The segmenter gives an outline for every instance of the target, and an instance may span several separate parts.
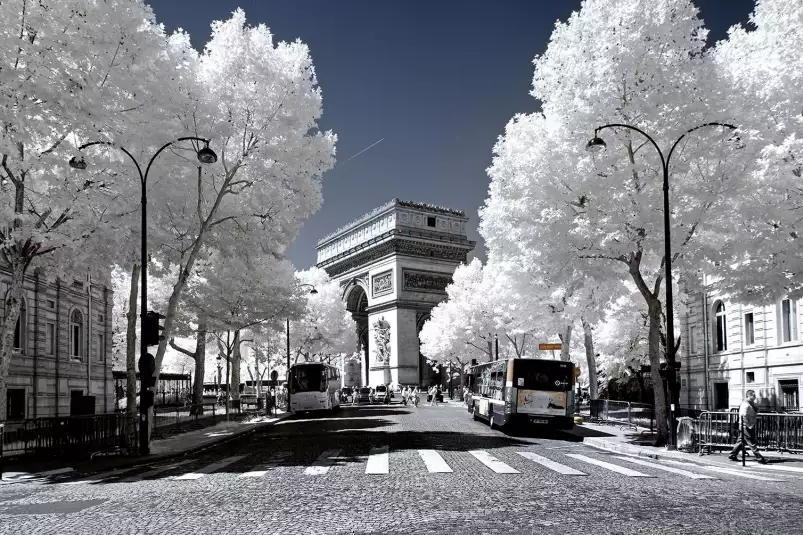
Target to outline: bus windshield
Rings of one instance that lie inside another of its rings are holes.
[[[311,364],[307,365],[293,366],[291,374],[291,392],[295,393],[302,392],[316,392],[321,390],[323,368],[321,364]]]
[[[516,359],[513,368],[513,386],[524,389],[548,391],[571,391],[572,380],[573,368],[572,363],[563,361]]]

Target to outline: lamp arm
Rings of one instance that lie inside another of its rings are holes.
[[[98,145],[106,145],[120,150],[126,154],[131,160],[134,164],[138,172],[141,182],[143,182],[143,174],[141,168],[139,164],[132,154],[123,147],[107,141],[95,141],[97,142],[92,142],[81,145],[78,149],[80,151],[91,146]]]
[[[666,163],[667,167],[674,151],[682,139],[683,139],[689,134],[697,130],[705,127],[714,126],[719,126],[728,128],[732,130],[736,130],[738,128],[732,124],[715,122],[710,122],[695,127],[688,130],[677,139],[672,146],[669,152],[667,158]]]
[[[141,175],[143,186],[146,183],[148,174],[152,164],[161,152],[168,147],[177,142],[188,140],[200,141],[208,144],[209,140],[202,138],[191,136],[187,137],[182,137],[175,140],[169,142],[165,144],[157,150],[151,158],[146,168],[145,172],[144,177]]]
[[[662,166],[666,169],[668,159],[665,160],[663,153],[658,145],[652,137],[642,130],[636,127],[627,124],[617,123],[612,123],[601,126],[595,129],[595,138],[598,132],[604,129],[608,128],[617,127],[621,127],[636,131],[646,137],[654,147],[657,151],[661,159]]]

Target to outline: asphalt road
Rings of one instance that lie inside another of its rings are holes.
[[[768,471],[723,473],[692,466],[637,459],[638,463],[583,445],[577,434],[561,433],[509,437],[474,420],[459,404],[434,407],[383,406],[346,408],[332,416],[291,418],[269,429],[194,456],[119,473],[70,475],[51,482],[0,486],[0,534],[191,534],[266,533],[299,534],[436,533],[499,534],[564,533],[783,534],[803,533],[803,475]]]

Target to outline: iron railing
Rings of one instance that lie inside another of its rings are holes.
[[[757,417],[756,428],[756,437],[757,445],[762,449],[793,453],[803,453],[803,414],[759,413]],[[700,455],[719,449],[730,449],[735,445],[739,435],[739,416],[737,412],[706,412],[701,413],[696,425],[697,441]]]
[[[589,406],[590,410],[590,420],[598,422],[620,425],[636,428],[641,427],[652,429],[654,424],[654,410],[653,406],[648,404],[604,399],[597,399],[595,400],[590,400]]]
[[[5,422],[0,439],[0,455],[8,456],[25,455],[60,456],[71,458],[87,457],[102,451],[115,451],[134,453],[138,444],[136,431],[137,419],[123,414],[111,413],[96,415],[40,418]]]

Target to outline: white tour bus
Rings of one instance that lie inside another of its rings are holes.
[[[336,367],[323,363],[315,362],[313,363],[299,363],[290,367],[289,404],[289,409],[294,412],[301,412],[339,409],[340,404],[341,374]]]

